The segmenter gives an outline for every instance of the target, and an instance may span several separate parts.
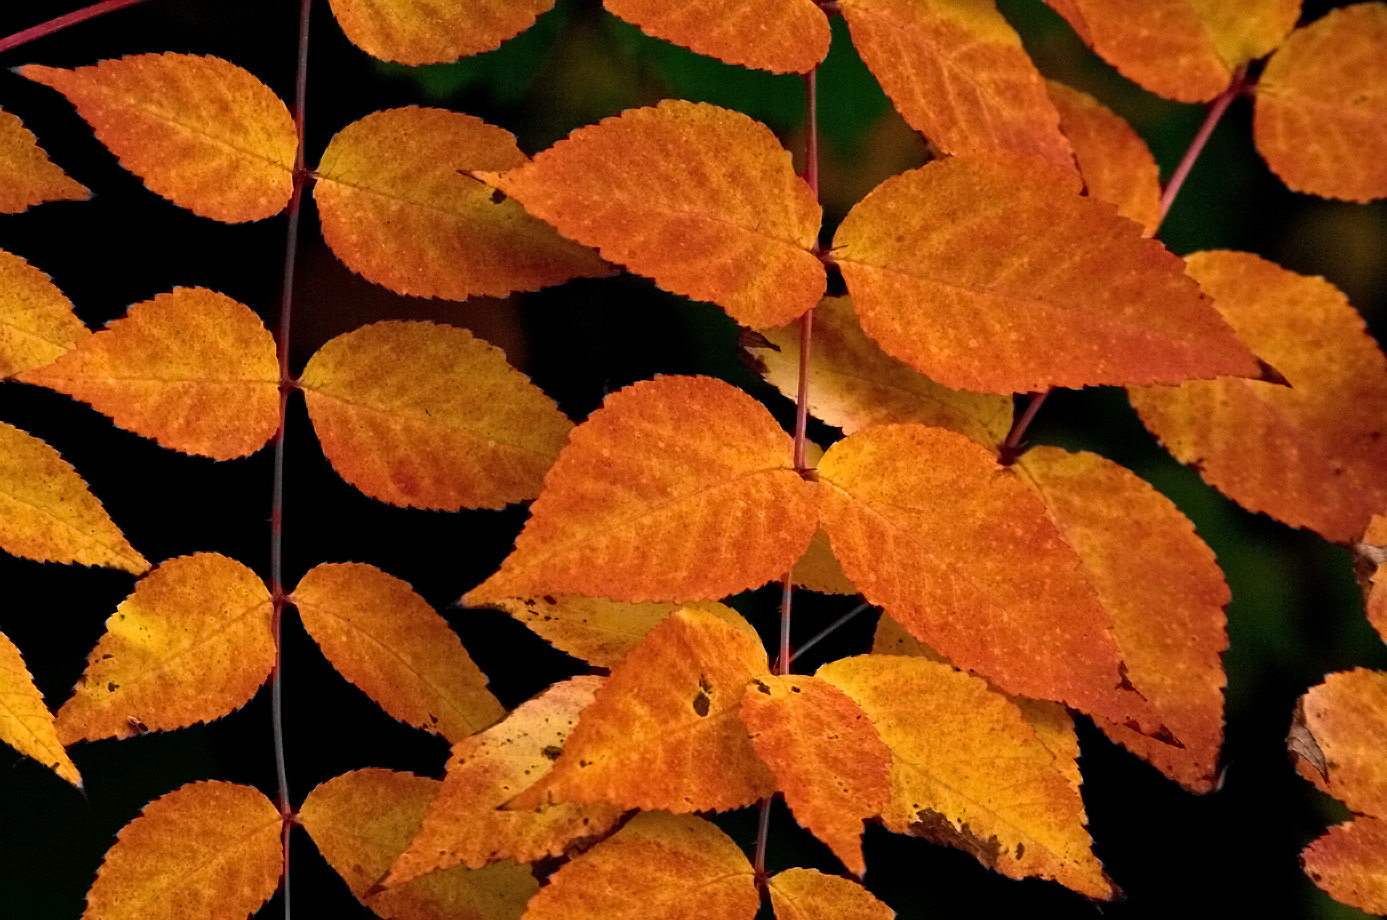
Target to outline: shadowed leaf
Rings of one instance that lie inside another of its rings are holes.
[[[36,686],[19,650],[4,634],[0,632],[0,741],[11,746],[22,755],[34,759],[53,770],[64,780],[81,789],[82,781],[76,767],[59,741],[52,715],[43,701],[42,695]]]
[[[554,6],[554,0],[330,0],[330,6],[342,30],[354,44],[377,58],[412,65],[448,62],[494,49],[529,28],[539,16]]]
[[[1059,113],[1061,131],[1070,142],[1088,194],[1112,203],[1121,215],[1143,226],[1145,236],[1153,236],[1161,220],[1161,188],[1158,167],[1144,141],[1128,123],[1089,95],[1054,81],[1046,83],[1049,96]]]
[[[86,187],[72,179],[50,160],[47,155],[38,145],[36,139],[17,116],[0,109],[0,213],[18,213],[41,203],[58,200],[85,200],[91,196]]]
[[[605,0],[606,9],[651,35],[732,64],[780,73],[807,73],[823,60],[829,49],[831,35],[828,20],[813,0],[694,0]]]
[[[854,596],[860,591],[848,578],[833,554],[828,536],[823,530],[817,530],[806,552],[795,565],[793,572],[793,582],[795,586],[822,593]]]
[[[776,920],[891,920],[896,914],[856,882],[807,868],[792,868],[771,877],[768,886]]]
[[[91,333],[75,314],[71,302],[52,282],[48,275],[16,255],[0,250],[0,380],[50,363]]]

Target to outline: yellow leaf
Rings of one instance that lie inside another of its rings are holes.
[[[34,759],[52,769],[66,781],[81,789],[82,783],[79,773],[58,738],[53,717],[44,703],[42,695],[35,685],[19,650],[4,634],[0,632],[0,741],[9,745],[23,755]]]
[[[0,548],[11,554],[44,562],[59,562],[113,567],[138,575],[150,569],[147,561],[131,546],[74,469],[49,444],[0,421]]]
[[[71,303],[44,273],[19,256],[0,250],[0,380],[50,363],[91,333],[76,316]]]
[[[90,191],[68,176],[52,162],[38,145],[35,137],[16,116],[0,108],[0,213],[19,213],[37,204],[57,200],[84,200],[90,197]]]
[[[828,53],[831,35],[827,18],[813,0],[717,0],[711,4],[703,0],[605,0],[606,9],[651,35],[732,64],[780,73],[806,73],[819,64]]]
[[[529,28],[539,16],[554,6],[554,0],[330,0],[330,6],[342,30],[353,43],[375,57],[410,65],[450,62],[493,49]]]
[[[242,68],[216,57],[168,53],[133,55],[67,71],[35,64],[16,69],[20,75],[53,88],[65,95],[108,148],[154,192],[199,215],[226,222],[256,221],[278,213],[288,204],[292,189],[292,168],[298,141],[289,111],[269,87]]]
[[[136,724],[150,730],[174,729],[225,716],[249,701],[270,674],[275,662],[271,598],[263,583],[250,569],[232,559],[212,553],[201,553],[167,560],[148,574],[107,621],[107,630],[89,655],[87,666],[72,695],[58,712],[57,729],[64,744],[109,737],[128,738],[136,733]]]
[[[771,900],[777,920],[890,920],[896,915],[892,910],[855,882],[807,868],[791,868],[770,878],[768,885]]]
[[[1298,703],[1292,738],[1307,731],[1323,761],[1316,763],[1294,744],[1292,749],[1299,772],[1322,790],[1340,800],[1354,812],[1387,819],[1387,673],[1359,668],[1351,671],[1330,673],[1322,683],[1310,689]]]
[[[111,417],[117,425],[173,449],[223,460],[252,454],[272,438],[279,424],[278,366],[274,339],[254,311],[227,296],[202,288],[179,288],[131,307],[125,315],[83,340],[49,365],[21,374],[20,381],[53,389],[83,401]]]
[[[469,115],[433,108],[408,107],[375,112],[347,126],[331,140],[319,164],[314,192],[325,240],[336,255],[353,271],[398,293],[458,300],[480,294],[504,296],[511,292],[535,290],[576,277],[599,277],[612,271],[593,251],[563,238],[499,192],[470,175],[473,170],[510,170],[528,162],[510,133]]]
[[[1301,863],[1308,876],[1334,899],[1372,914],[1387,914],[1387,821],[1376,818],[1360,817],[1350,822],[1334,827],[1307,847],[1301,855]]]

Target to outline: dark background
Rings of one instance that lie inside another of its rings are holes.
[[[1232,586],[1225,786],[1209,796],[1191,796],[1103,738],[1080,718],[1085,794],[1096,851],[1127,899],[1097,906],[1051,882],[1005,880],[960,853],[869,828],[867,884],[904,918],[1015,914],[1080,918],[1248,915],[1327,918],[1359,916],[1319,893],[1297,869],[1298,850],[1344,812],[1293,774],[1283,744],[1295,698],[1331,670],[1387,666],[1387,649],[1367,627],[1346,551],[1238,508],[1167,457],[1139,425],[1119,390],[1059,393],[1039,416],[1034,440],[1096,450],[1135,468],[1178,502],[1217,553]],[[802,83],[724,65],[648,38],[603,12],[596,0],[563,0],[531,30],[495,52],[454,65],[413,69],[376,62],[344,40],[325,3],[315,3],[307,112],[309,165],[339,128],[376,109],[415,103],[463,110],[510,129],[533,154],[580,125],[665,97],[700,99],[741,109],[771,125],[794,152],[803,149]],[[747,387],[786,420],[791,406],[737,363],[735,327],[719,309],[668,295],[637,277],[575,282],[536,294],[458,304],[400,297],[353,276],[324,247],[308,202],[294,300],[293,371],[330,337],[379,318],[427,318],[459,324],[496,343],[576,420],[586,416],[608,392],[658,373],[712,373]],[[213,287],[249,305],[275,326],[284,251],[285,217],[234,227],[196,218],[152,194],[113,160],[60,95],[0,70],[0,105],[22,118],[57,163],[96,193],[93,201],[52,203],[0,221],[0,246],[46,270],[94,328],[177,284]],[[84,893],[115,834],[149,801],[194,779],[221,778],[275,791],[267,690],[218,723],[131,739],[80,744],[71,752],[87,783],[85,798],[38,764],[0,747],[0,917],[65,920],[80,916]],[[323,459],[297,397],[289,416],[285,577],[290,587],[318,561],[367,561],[410,582],[451,620],[507,707],[582,667],[499,613],[448,606],[497,567],[526,517],[524,509],[446,514],[396,509],[368,499],[340,480]],[[0,386],[0,417],[48,441],[76,466],[134,545],[153,562],[198,551],[220,551],[267,573],[271,451],[224,464],[176,454],[118,429],[89,408],[44,390],[11,383]],[[1299,272],[1323,275],[1346,292],[1383,340],[1387,321],[1387,208],[1330,202],[1288,192],[1268,171],[1250,144],[1251,104],[1236,101],[1178,200],[1160,236],[1175,253],[1222,247],[1252,250]],[[33,62],[72,67],[126,54],[164,50],[219,55],[240,64],[292,100],[298,4],[285,0],[153,0],[5,53],[5,68]],[[332,670],[290,614],[285,627],[287,761],[294,801],[331,776],[370,765],[441,776],[446,743],[394,722]],[[127,574],[0,558],[0,628],[19,646],[52,708],[64,701],[112,610],[132,589]],[[887,176],[923,162],[923,146],[893,113],[836,25],[835,46],[820,75],[826,238],[848,207]],[[1168,175],[1202,118],[1203,107],[1174,104],[1140,91],[1092,56],[1039,0],[1009,0],[1001,4],[1045,73],[1095,94],[1138,127]],[[296,835],[292,860],[295,904],[318,915],[371,916],[330,872],[304,834]],[[838,872],[836,862],[777,806],[770,858],[773,870],[803,863]],[[796,606],[796,642],[811,636],[854,601],[803,594]],[[0,36],[46,20],[78,4],[44,0],[0,7]],[[867,648],[873,618],[866,616],[821,646],[804,668]],[[736,602],[770,636],[776,599],[763,590]],[[749,849],[755,814],[747,809],[717,819]],[[1305,22],[1336,4],[1307,3]]]

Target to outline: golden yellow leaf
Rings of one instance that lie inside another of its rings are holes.
[[[410,65],[450,62],[493,49],[529,28],[539,16],[554,6],[554,0],[330,0],[330,6],[342,30],[353,43],[375,57]]]
[[[50,160],[46,153],[38,146],[36,139],[17,116],[0,109],[0,213],[18,213],[40,203],[58,200],[85,200],[91,196],[86,187],[72,179]]]
[[[444,619],[406,583],[366,563],[320,564],[303,577],[290,597],[306,629],[335,668],[395,718],[457,742],[500,720],[505,710],[487,688],[487,680]]]
[[[225,460],[254,453],[275,435],[279,420],[278,368],[275,341],[253,310],[224,295],[203,288],[179,288],[133,306],[126,313],[49,364],[19,375],[22,382],[43,386],[84,401],[112,418],[117,425],[175,450]]]
[[[18,256],[0,249],[0,380],[50,363],[91,333],[76,316],[71,303],[43,272]]]
[[[1205,480],[1249,510],[1263,512],[1290,525],[1309,528],[1332,540],[1355,540],[1373,515],[1387,505],[1387,360],[1346,298],[1324,279],[1298,275],[1250,253],[1212,250],[1188,257],[1189,272],[1212,297],[1217,308],[1247,344],[1289,382],[1290,387],[1254,380],[1189,381],[1177,387],[1131,390],[1129,395],[1142,420],[1179,461],[1195,465]]]
[[[385,883],[393,887],[430,872],[459,865],[476,868],[504,859],[525,863],[562,854],[570,844],[603,835],[623,813],[623,808],[609,804],[546,803],[532,810],[503,808],[514,796],[543,777],[552,766],[583,709],[591,703],[602,678],[584,674],[559,683],[518,707],[496,726],[454,745],[445,777],[416,834],[391,867]]]
[[[819,64],[828,53],[831,36],[828,19],[813,0],[718,0],[711,4],[703,0],[605,0],[606,9],[651,35],[732,64],[780,73],[806,73]]]
[[[697,816],[639,813],[616,834],[559,869],[532,901],[524,920],[754,920],[760,903],[751,866],[741,849],[715,825]]]
[[[418,829],[440,785],[437,780],[373,767],[334,777],[311,791],[299,811],[299,819],[326,860],[347,884],[354,895],[386,920],[519,920],[538,885],[528,867],[503,861],[476,871],[460,868],[433,873],[398,886],[379,890],[375,887]]]
[[[892,754],[891,794],[881,818],[888,829],[965,850],[990,868],[1012,878],[1047,877],[1092,898],[1109,899],[1116,893],[1091,850],[1083,802],[1057,767],[1051,754],[1013,704],[978,678],[921,658],[869,655],[830,662],[816,673],[845,692],[867,713]]]
[[[1310,689],[1298,703],[1295,719],[1297,728],[1308,733],[1323,759],[1322,763],[1313,763],[1293,744],[1292,749],[1300,773],[1322,790],[1340,800],[1354,812],[1380,818],[1387,818],[1387,672],[1359,669],[1328,674],[1322,683]]]
[[[847,879],[806,868],[791,868],[769,878],[768,889],[777,920],[891,920],[896,914],[860,885]]]
[[[829,539],[825,531],[817,530],[814,535],[806,552],[796,563],[792,573],[794,586],[822,593],[854,596],[860,592],[850,581],[833,555]]]
[[[836,231],[833,250],[866,332],[886,351],[945,386],[1001,393],[1120,383],[1164,383],[1229,374],[1256,376],[1260,367],[1184,271],[1182,262],[1104,202],[1079,195],[1078,179],[1031,158],[997,156],[940,160],[887,180],[852,209]]]
[[[299,381],[323,451],[342,477],[370,496],[397,505],[438,509],[495,508],[534,497],[573,425],[552,400],[507,362],[504,353],[461,328],[425,322],[390,321],[371,324],[332,339],[310,359]]]
[[[1387,822],[1379,818],[1359,817],[1352,821],[1335,827],[1309,845],[1301,855],[1301,863],[1308,876],[1334,899],[1372,914],[1387,914]]]
[[[550,473],[513,550],[499,571],[463,599],[471,606],[503,598],[571,594],[633,602],[710,600],[759,586],[784,574],[805,551],[815,530],[816,492],[792,467],[792,440],[757,401],[733,385],[705,377],[662,376],[619,390],[574,431]]]
[[[168,913],[176,907],[177,915],[195,920],[243,920],[257,910],[277,889],[283,869],[280,812],[263,794],[251,787],[216,781],[190,783],[147,804],[139,816],[121,830],[107,854],[88,893],[83,920],[143,920]]]
[[[58,562],[113,567],[138,575],[149,569],[149,563],[132,547],[75,470],[50,445],[10,425],[0,422],[0,548],[11,554],[43,562]]]
[[[501,193],[470,175],[473,170],[510,170],[528,162],[510,133],[469,115],[434,108],[406,107],[375,112],[347,126],[331,140],[319,164],[314,192],[325,240],[338,258],[359,275],[398,293],[457,300],[476,295],[504,296],[514,291],[532,291],[576,277],[598,277],[613,271],[592,251],[562,237]]]
[[[108,148],[154,192],[199,215],[227,222],[256,221],[276,214],[288,204],[292,189],[292,169],[297,143],[294,125],[288,110],[271,89],[244,69],[216,57],[168,53],[127,56],[68,71],[35,64],[16,69],[20,75],[53,88],[65,95]]]
[[[21,754],[34,759],[48,767],[69,783],[82,790],[82,780],[76,768],[58,738],[53,717],[24,662],[20,651],[4,634],[0,632],[0,741],[11,746]]]
[[[57,715],[57,731],[64,744],[109,737],[125,738],[136,734],[136,724],[147,730],[173,729],[223,717],[248,702],[271,673],[277,653],[271,628],[272,602],[264,583],[247,566],[219,554],[201,553],[167,560],[150,572],[107,620],[107,629],[90,654],[85,672]]]
[[[741,324],[761,328],[786,323],[816,304],[826,290],[826,275],[820,262],[810,251],[817,238],[822,213],[810,187],[794,173],[790,155],[767,127],[740,113],[701,103],[666,100],[654,107],[634,109],[578,130],[536,157],[529,165],[499,175],[478,173],[478,177],[517,198],[530,213],[552,224],[566,236],[598,249],[604,257],[648,278],[673,293],[719,305]]]

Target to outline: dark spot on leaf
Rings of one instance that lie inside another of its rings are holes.
[[[693,708],[697,715],[705,718],[710,710],[710,697],[701,689],[694,698],[693,703]]]
[[[112,654],[103,654],[100,660],[108,660],[114,657]]]
[[[543,599],[547,604],[552,605],[556,605],[557,601],[555,597],[551,595],[545,595]]]
[[[550,745],[543,748],[541,752],[543,756],[551,761],[556,761],[562,752],[560,747],[554,745]]]
[[[119,685],[114,682],[108,682],[107,688],[109,692],[113,692],[117,690]]]
[[[923,809],[918,813],[916,821],[909,826],[909,834],[938,844],[961,849],[973,856],[990,869],[995,867],[1001,851],[1001,843],[995,835],[985,840],[979,837],[966,823],[956,827],[941,814],[931,809]]]
[[[1135,687],[1130,681],[1127,668],[1124,662],[1118,662],[1118,671],[1120,679],[1118,686],[1121,689],[1135,692]]]
[[[499,204],[505,201],[507,196],[500,189],[494,189],[490,197],[493,204]]]
[[[759,692],[769,695],[771,691],[768,685],[761,681],[753,679],[753,681]]]
[[[707,680],[706,675],[700,675],[699,682],[699,686],[701,691],[706,694],[711,692],[713,688],[710,682]]]
[[[791,688],[792,692],[797,693],[798,693],[802,692],[801,688],[796,686],[792,686]]]
[[[1022,859],[1025,849],[1023,843],[1019,842],[1017,844],[1015,858],[1018,860]]]

